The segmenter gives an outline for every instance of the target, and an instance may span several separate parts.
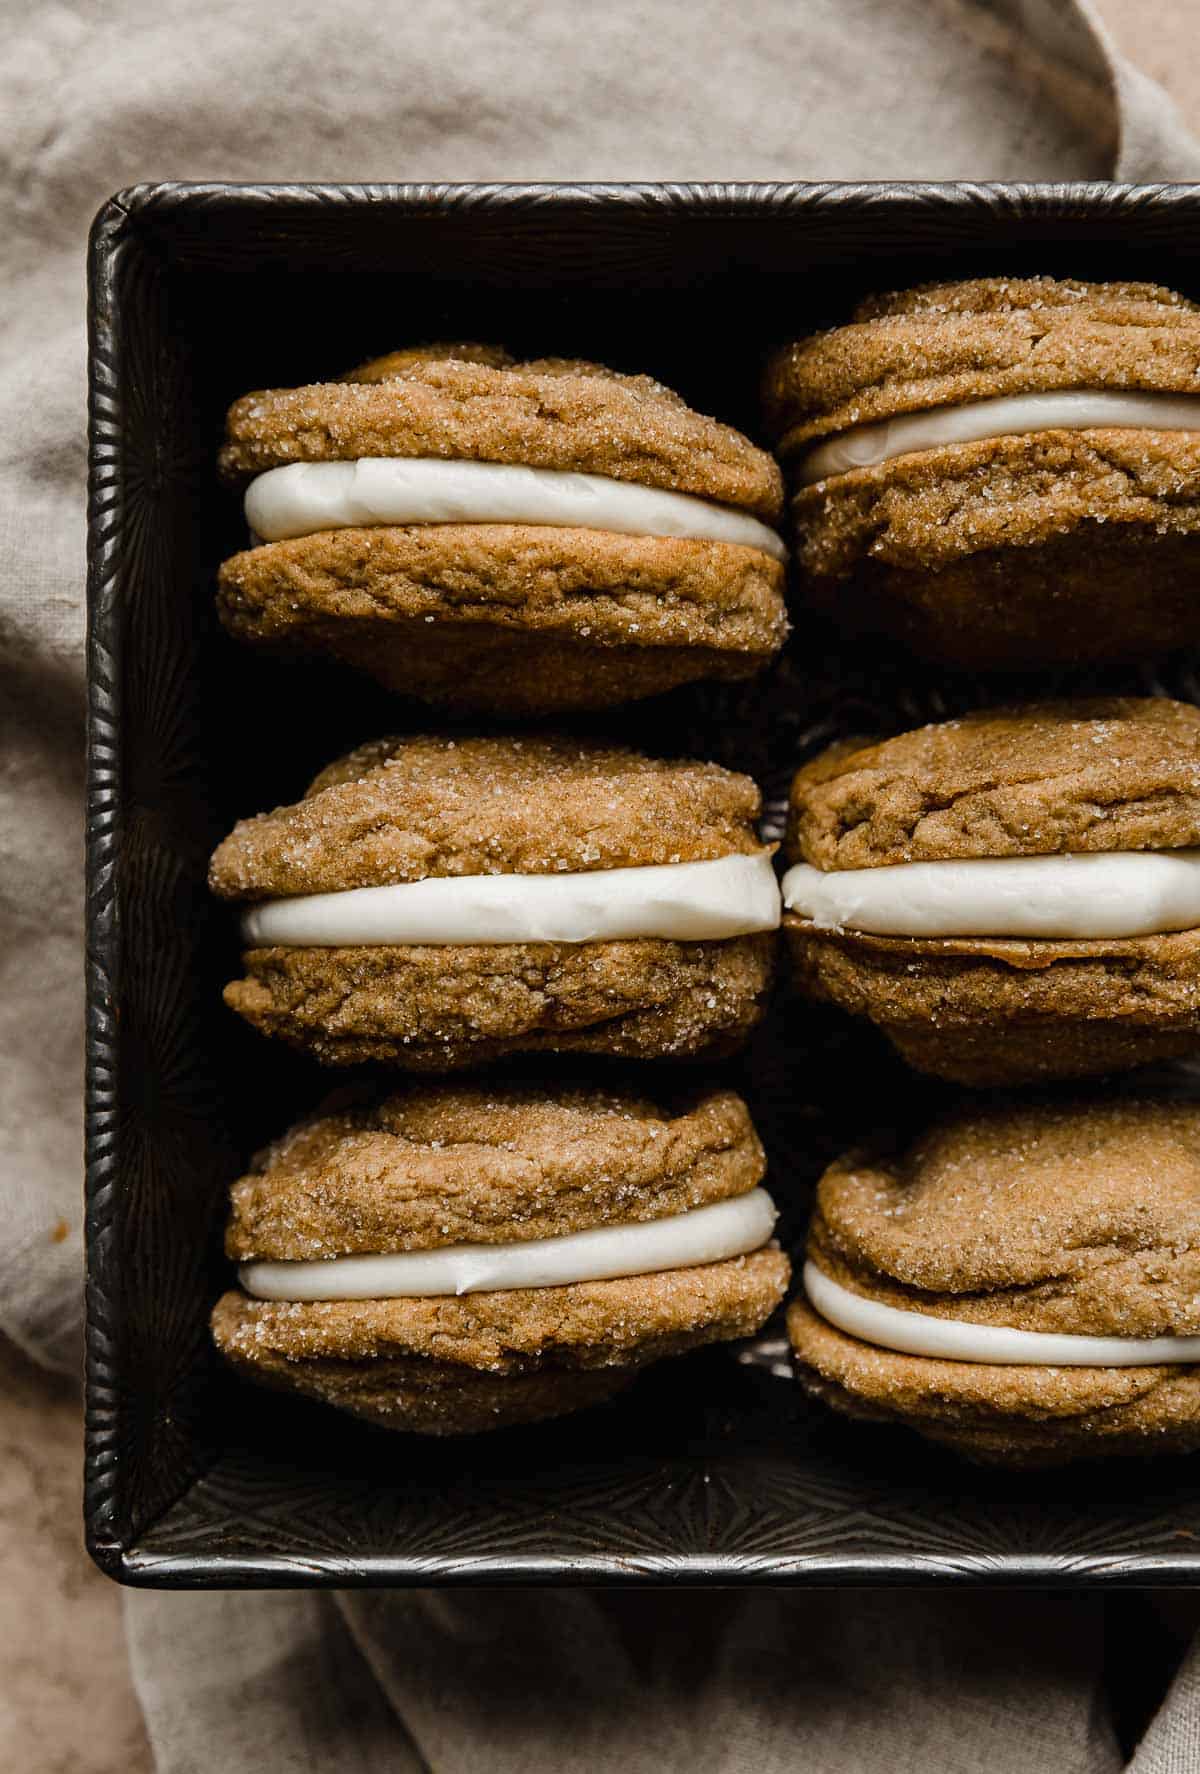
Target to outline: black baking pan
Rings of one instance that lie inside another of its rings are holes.
[[[248,388],[313,381],[406,341],[496,338],[529,355],[578,355],[657,375],[701,409],[756,433],[756,384],[767,346],[842,317],[862,292],[941,277],[1033,272],[1160,281],[1200,296],[1200,186],[997,185],[243,186],[167,184],[125,191],[99,213],[91,242],[87,1111],[88,1367],[86,1522],[92,1556],[121,1581],[174,1586],[543,1583],[1156,1585],[1200,1582],[1200,1509],[1194,1461],[1116,1462],[1032,1477],[973,1470],[902,1432],[837,1423],[799,1396],[777,1337],[663,1366],[618,1405],[543,1427],[442,1443],[388,1435],[299,1402],[249,1391],[222,1371],[207,1340],[207,1313],[222,1285],[223,1194],[251,1152],[338,1081],[244,1030],[219,1002],[237,955],[230,919],[205,894],[206,856],[236,817],[295,798],[316,768],[352,742],[433,719],[334,667],[264,662],[223,637],[212,614],[216,563],[243,542],[240,510],[214,479],[224,406]],[[841,732],[898,728],[1029,688],[1161,688],[1196,699],[1191,663],[1001,684],[931,674],[817,628],[798,608],[786,658],[769,678],[739,689],[690,689],[614,716],[621,732],[656,750],[711,755],[759,776],[775,833],[789,772],[810,749]],[[946,1093],[910,1077],[873,1037],[780,998],[747,1057],[724,1071],[751,1099],[793,1240],[813,1181],[832,1154],[876,1127],[919,1123]]]

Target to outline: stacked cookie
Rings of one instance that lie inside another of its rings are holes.
[[[789,483],[800,593],[849,634],[894,642],[927,664],[992,671],[1155,658],[1200,639],[1194,584],[1200,561],[1200,307],[1157,286],[1027,278],[934,285],[866,300],[845,325],[783,347],[768,366],[765,409]],[[875,1025],[912,1067],[960,1085],[989,1088],[1090,1077],[1200,1052],[1200,713],[1181,702],[1120,696],[1008,704],[902,733],[848,737],[801,767],[791,788],[783,887],[788,953],[800,1000],[831,1003]],[[850,1416],[904,1423],[974,1459],[1018,1465],[1200,1446],[1200,1325],[1192,1276],[1200,1234],[1196,1107],[1150,1098],[1120,1102],[1114,1082],[1087,1098],[966,1108],[905,1152],[894,1136],[851,1153],[824,1174],[809,1235],[804,1291],[788,1317],[799,1374],[808,1390]]]
[[[293,1127],[235,1186],[226,1248],[240,1276],[213,1313],[216,1344],[247,1377],[333,1404],[379,1425],[460,1434],[557,1415],[609,1399],[648,1364],[706,1343],[754,1333],[783,1298],[790,1267],[775,1243],[762,1149],[739,1097],[666,1083],[652,1096],[627,1078],[395,1084],[395,1074],[459,1074],[519,1055],[589,1055],[598,1062],[711,1060],[737,1049],[763,1012],[782,909],[771,849],[757,835],[760,794],[750,778],[702,761],[651,759],[616,743],[537,731],[499,735],[429,732],[372,740],[324,768],[297,803],[242,819],[212,857],[212,890],[240,908],[245,976],[226,986],[226,1003],[258,1030],[335,1067],[374,1065],[381,1074],[365,1104]],[[333,383],[247,395],[230,410],[221,472],[243,491],[252,545],[221,568],[219,614],[236,639],[287,653],[322,652],[428,704],[513,717],[606,707],[702,678],[744,678],[770,661],[785,639],[780,471],[768,455],[652,380],[561,359],[519,363],[492,346],[453,345],[392,353]]]

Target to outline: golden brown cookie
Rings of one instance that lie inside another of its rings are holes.
[[[223,1295],[213,1314],[213,1335],[224,1356],[248,1378],[277,1389],[300,1393],[386,1427],[431,1434],[463,1434],[555,1417],[605,1401],[626,1388],[646,1365],[713,1343],[753,1335],[781,1301],[791,1272],[783,1252],[769,1249],[735,1260],[661,1274],[547,1289],[523,1311],[509,1297],[487,1294],[436,1302],[436,1309],[399,1313],[389,1308],[431,1304],[424,1302],[319,1303],[300,1306],[251,1301],[235,1290]],[[413,1342],[447,1351],[480,1353],[477,1361],[410,1354]],[[398,1360],[386,1353],[394,1348],[404,1352]]]
[[[461,739],[442,736],[382,741],[360,749],[323,772],[300,803],[241,822],[213,855],[212,889],[224,898],[270,902],[451,878],[464,882],[495,875],[551,877],[565,886],[594,872],[704,863],[745,856],[764,871],[768,862],[754,831],[759,795],[751,780],[709,764],[652,760],[619,748],[553,737]],[[226,1001],[255,1026],[336,1065],[375,1060],[417,1071],[449,1071],[515,1052],[559,1050],[643,1057],[700,1057],[731,1050],[762,1014],[777,940],[767,920],[747,918],[734,934],[677,939],[652,910],[643,921],[646,934],[589,940],[495,940],[395,941],[382,936],[317,944],[246,939],[247,978],[227,986]]]
[[[213,1335],[226,1358],[257,1382],[309,1395],[386,1426],[432,1433],[462,1433],[561,1414],[611,1396],[652,1361],[757,1330],[781,1299],[788,1280],[788,1261],[769,1241],[773,1212],[761,1189],[763,1154],[741,1099],[722,1091],[657,1103],[627,1091],[577,1087],[551,1093],[528,1085],[415,1089],[295,1127],[235,1187],[226,1248],[243,1263],[240,1288],[224,1294],[213,1314]],[[421,1261],[437,1252],[457,1268],[433,1290],[427,1267],[416,1280],[377,1270],[375,1279],[395,1292],[357,1298],[355,1264],[396,1255]],[[621,1241],[621,1272],[588,1280],[577,1238],[601,1229]],[[573,1279],[528,1286],[512,1266],[533,1259],[544,1266],[567,1263]],[[690,1231],[717,1211],[727,1218],[697,1246]],[[470,1275],[481,1249],[510,1270]],[[670,1264],[671,1255],[701,1248],[711,1259]],[[670,1241],[646,1255],[645,1233]]]
[[[979,712],[872,744],[838,746],[800,770],[792,786],[787,857],[855,887],[855,871],[888,868],[903,891],[905,867],[929,863],[975,863],[1007,858],[1181,852],[1200,844],[1200,712],[1188,705],[1157,699],[1111,699]],[[1024,935],[1018,931],[907,934],[806,915],[802,901],[783,918],[794,974],[802,992],[874,1021],[915,1068],[980,1086],[1094,1074],[1180,1056],[1200,1045],[1200,926],[1125,933]]]
[[[850,1418],[880,1423],[900,1423],[978,1463],[1028,1469],[1050,1467],[1085,1458],[1190,1452],[1200,1447],[1200,1380],[1191,1366],[1117,1367],[1009,1367],[955,1362],[900,1354],[875,1348],[834,1328],[797,1298],[788,1309],[788,1327],[803,1386],[812,1395]]]
[[[1147,285],[1091,284],[1035,278],[938,285],[869,300],[848,325],[786,347],[771,361],[764,387],[768,421],[791,481],[799,564],[812,597],[850,628],[896,637],[925,658],[976,669],[1151,657],[1200,640],[1200,615],[1190,594],[1200,533],[1200,429],[1157,428],[1153,416],[1081,415],[1055,430],[1013,429],[962,441],[895,441],[893,454],[877,459],[867,429],[922,413],[961,416],[989,400],[1068,393],[1197,397],[1195,366],[1200,359],[1200,308],[1170,291]],[[810,452],[834,438],[852,440],[863,465],[826,467]]]
[[[795,980],[805,994],[873,1021],[914,1069],[973,1086],[994,1086],[1100,1074],[1187,1056],[1200,1047],[1200,928],[1169,935],[1083,941],[890,938],[846,931],[819,931],[791,912],[783,921]]]
[[[351,1362],[313,1357],[299,1360],[280,1354],[258,1330],[259,1322],[250,1303],[232,1291],[221,1298],[212,1318],[214,1339],[231,1365],[247,1379],[276,1391],[297,1393],[376,1425],[421,1434],[470,1434],[548,1420],[605,1403],[628,1387],[637,1372],[622,1367],[581,1370],[556,1369],[495,1375],[445,1363],[417,1359]]]
[[[909,1151],[856,1151],[831,1166],[819,1185],[808,1244],[808,1293],[789,1308],[789,1328],[802,1380],[820,1397],[851,1416],[902,1422],[974,1459],[1019,1466],[1049,1465],[1088,1455],[1184,1450],[1200,1446],[1200,1368],[1177,1347],[1137,1349],[1149,1339],[1195,1337],[1200,1327],[1200,1106],[1145,1098],[1116,1102],[1095,1099],[1049,1105],[1008,1103],[937,1125]],[[950,1327],[958,1353],[934,1354],[917,1345],[942,1322]],[[1110,1366],[1069,1338],[1117,1339],[1104,1347]],[[1040,1347],[1007,1337],[1009,1332],[1069,1339]],[[858,1302],[890,1309],[883,1317],[862,1320]],[[984,1339],[971,1342],[971,1326],[985,1327]]]
[[[318,501],[311,528],[288,529],[231,558],[221,569],[219,608],[224,625],[240,639],[277,650],[330,654],[373,674],[389,688],[443,704],[522,714],[606,706],[704,677],[746,677],[772,659],[786,637],[782,564],[773,535],[751,524],[749,540],[725,541],[706,535],[630,533],[588,521],[589,498],[573,493],[577,517],[515,522],[455,519],[359,524]],[[394,352],[336,382],[249,394],[231,408],[220,467],[232,485],[293,465],[403,458],[427,464],[482,463],[546,471],[559,479],[580,474],[675,494],[773,524],[781,506],[781,483],[775,462],[730,428],[694,412],[660,383],[581,362],[546,360],[518,364],[497,348],[441,345]]]

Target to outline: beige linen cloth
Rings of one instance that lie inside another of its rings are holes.
[[[76,1363],[79,1313],[80,830],[83,646],[83,245],[89,217],[113,189],[144,179],[543,179],[1200,178],[1200,152],[1156,87],[1116,58],[1088,4],[1050,0],[573,0],[344,0],[328,8],[306,0],[89,0],[35,7],[4,0],[0,151],[4,155],[0,385],[0,1328],[37,1358],[62,1367]],[[1105,1609],[1091,1598],[883,1593],[597,1596],[549,1591],[530,1594],[130,1594],[127,1616],[134,1673],[162,1774],[457,1771],[653,1770],[924,1774],[1104,1774],[1123,1765],[1101,1671]],[[1200,1769],[1200,1651],[1190,1652],[1130,1765],[1140,1774]]]

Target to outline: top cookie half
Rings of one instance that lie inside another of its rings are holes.
[[[735,429],[691,410],[676,393],[649,377],[623,374],[580,360],[547,359],[516,363],[498,348],[440,345],[389,354],[329,383],[249,393],[231,407],[219,462],[222,476],[234,486],[279,465],[379,457],[469,460],[593,474],[722,502],[772,523],[781,511],[782,487],[777,464]]]
[[[845,741],[808,762],[794,777],[789,808],[788,857],[825,870],[858,870],[918,862],[1193,848],[1200,844],[1200,710],[1186,703],[1155,698],[1113,698],[1067,701],[984,710],[877,741]]]
[[[869,297],[858,306],[849,323],[788,344],[772,357],[764,382],[765,417],[779,454],[788,459],[814,441],[854,427],[926,409],[1030,392],[1082,389],[1200,392],[1200,307],[1175,291],[1149,283],[1094,283],[1043,277],[941,283]]]
[[[521,715],[610,706],[705,677],[742,678],[769,662],[785,638],[783,545],[775,529],[783,492],[776,462],[730,427],[694,411],[660,383],[580,361],[545,359],[517,364],[498,346],[438,345],[393,352],[338,381],[248,394],[231,408],[220,463],[224,478],[244,491],[247,522],[256,543],[221,568],[219,608],[224,625],[239,639],[278,651],[328,654],[369,673],[390,689],[449,706]]]

